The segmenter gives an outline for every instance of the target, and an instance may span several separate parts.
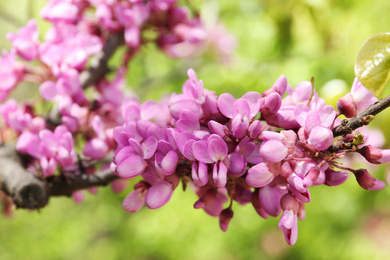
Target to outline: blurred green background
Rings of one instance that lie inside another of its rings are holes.
[[[49,205],[38,212],[16,210],[12,218],[0,217],[0,259],[197,259],[386,259],[390,258],[390,188],[375,192],[361,189],[352,176],[342,187],[311,187],[312,200],[306,207],[306,219],[299,222],[298,243],[291,247],[286,245],[282,232],[277,227],[278,219],[261,219],[250,205],[234,207],[235,215],[226,233],[220,231],[217,220],[192,207],[197,198],[191,191],[183,192],[178,188],[168,204],[157,210],[144,209],[134,214],[126,213],[121,206],[122,200],[131,191],[131,186],[119,195],[111,192],[110,188],[100,188],[97,195],[87,195],[85,202],[76,205],[70,198],[52,198]],[[221,57],[209,50],[193,58],[173,60],[157,50],[155,46],[148,46],[130,63],[128,85],[143,99],[159,99],[165,94],[180,92],[188,68],[194,68],[198,75],[205,83],[205,87],[218,93],[229,92],[238,97],[247,91],[262,91],[270,87],[281,74],[285,74],[292,86],[313,76],[318,90],[327,101],[333,104],[349,90],[354,78],[353,68],[356,56],[365,40],[376,33],[390,31],[390,1],[368,0],[288,0],[190,1],[205,14],[204,18],[210,26],[215,23],[215,17],[219,15],[220,21],[237,40],[236,50],[230,58],[221,62]],[[0,47],[8,49],[10,45],[4,36],[8,31],[15,31],[31,17],[38,17],[40,7],[46,3],[42,0],[0,0]],[[390,117],[389,112],[383,112],[373,124],[387,131]],[[387,173],[386,166],[371,168],[378,178],[385,180]],[[39,21],[40,28],[48,29],[48,23]],[[29,86],[34,92],[38,86]]]

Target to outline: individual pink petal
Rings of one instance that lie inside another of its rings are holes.
[[[222,162],[217,162],[219,163],[215,163],[213,167],[213,173],[212,175],[215,186],[220,188],[225,187],[225,186],[227,182],[227,169],[226,165]]]
[[[278,162],[282,161],[286,157],[288,153],[288,149],[286,147],[282,142],[275,140],[270,140],[263,143],[260,148],[260,153],[262,157],[265,161],[272,162]]]
[[[152,209],[156,209],[161,207],[167,203],[170,199],[172,195],[173,191],[172,186],[171,184],[165,181],[162,181],[155,184],[150,188],[148,190],[145,197],[145,203],[148,208]]]
[[[290,185],[289,184],[288,189],[296,198],[299,202],[307,203],[310,202],[311,198],[311,196],[309,191],[306,187],[306,191],[305,192],[301,192],[297,190],[294,186]]]
[[[299,127],[300,125],[297,121],[294,115],[294,106],[282,106],[277,113],[273,114],[263,114],[262,116],[270,126],[273,126],[283,128],[287,130],[290,129],[294,129]]]
[[[263,187],[270,183],[274,178],[274,174],[269,171],[268,166],[264,163],[260,163],[248,169],[248,175],[247,173],[246,180],[247,184],[253,187]]]
[[[320,126],[316,126],[310,131],[308,140],[308,144],[315,148],[315,149],[320,151],[326,149],[332,144],[333,140],[333,135],[332,131],[328,128]]]
[[[263,131],[262,133],[262,137],[265,142],[270,140],[274,140],[283,141],[284,137],[281,133],[272,131]]]
[[[208,182],[208,168],[207,164],[201,162],[195,163],[197,162],[193,162],[191,171],[192,175],[192,180],[193,180],[195,185],[199,186],[203,186],[207,184]]]
[[[227,156],[227,154],[228,150],[227,145],[219,135],[215,135],[215,134],[211,136],[210,136],[207,142],[207,152],[209,156],[214,162],[221,161]]]
[[[306,123],[306,119],[308,116],[311,110],[310,109],[307,105],[301,104],[297,104],[294,111],[295,118],[298,123],[303,127],[305,127]]]
[[[166,175],[172,174],[175,170],[179,159],[177,154],[176,151],[170,150],[163,159],[161,163],[161,167],[165,174],[163,175],[168,174]]]
[[[223,125],[213,120],[211,120],[208,122],[208,126],[211,132],[211,133],[216,134],[223,138],[228,136],[229,130],[227,126],[225,125]]]
[[[227,93],[224,93],[220,95],[218,99],[218,107],[222,114],[227,117],[229,118],[233,118],[233,104],[234,104],[236,100],[231,94]]]
[[[217,114],[219,113],[218,106],[218,98],[214,95],[206,95],[205,98],[205,103],[208,110],[213,114]]]
[[[193,150],[193,154],[196,159],[201,162],[206,163],[211,163],[215,162],[210,158],[208,151],[208,145],[207,141],[205,141],[201,140],[203,141],[198,141],[194,142],[193,147],[192,145]]]
[[[321,119],[321,125],[326,127],[330,128],[332,124],[333,124],[336,117],[336,113],[334,108],[333,107],[328,105],[323,105],[325,106],[321,106],[318,112]]]
[[[303,193],[307,191],[307,189],[308,188],[304,187],[303,180],[302,178],[293,173],[287,180],[290,185],[294,186],[294,188],[300,192],[304,192]]]
[[[196,114],[191,111],[185,109],[180,112],[180,116],[178,121],[176,123],[176,127],[179,131],[180,132],[186,131],[193,132],[194,130],[198,130],[200,127],[199,119],[198,119]]]
[[[56,91],[55,82],[51,81],[46,81],[42,83],[39,88],[39,91],[43,98],[47,100],[52,101],[54,100],[57,94]]]
[[[267,185],[261,188],[259,193],[259,197],[262,208],[271,216],[277,217],[281,212],[280,201],[283,194],[279,189],[278,187],[271,187]]]
[[[249,119],[250,117],[250,107],[246,99],[241,98],[237,100],[236,100],[233,105],[232,116],[235,117],[236,115],[240,115],[241,118],[245,117]]]
[[[353,85],[351,89],[351,94],[353,95],[354,99],[357,104],[357,114],[359,114],[366,109],[370,105],[374,103],[379,100],[369,91],[369,90],[364,87],[358,79],[357,77],[356,77],[353,83]]]
[[[262,99],[262,103],[261,112],[264,113],[269,114],[273,114],[277,113],[280,108],[282,103],[282,99],[280,95],[279,94],[274,92],[268,95]]]
[[[253,118],[259,113],[261,105],[261,97],[259,93],[257,92],[246,92],[242,97],[242,99],[246,100],[248,105],[249,105],[250,111],[250,113],[249,118]]]
[[[138,189],[135,190],[127,195],[123,201],[122,206],[125,210],[131,213],[134,213],[141,209],[142,207],[145,203],[145,192]]]
[[[143,150],[143,155],[144,159],[149,159],[155,154],[157,147],[157,140],[154,136],[150,136],[141,144],[142,152]]]
[[[238,114],[237,116],[236,114],[231,122],[231,129],[234,136],[239,139],[244,137],[246,135],[249,125],[249,121],[247,117],[240,117],[242,116]]]
[[[305,188],[312,186],[317,180],[319,178],[320,174],[320,169],[318,167],[314,167],[312,168],[311,168],[303,180],[303,184]]]
[[[40,139],[38,135],[27,131],[25,132],[24,132],[20,135],[16,144],[16,147],[17,151],[24,153],[28,153],[30,155],[36,158],[40,157],[39,147],[40,143]]]
[[[123,178],[131,178],[139,175],[144,171],[148,164],[147,163],[141,156],[137,155],[133,155],[131,156],[125,160],[117,164],[116,173],[119,176]]]
[[[321,121],[319,113],[316,111],[310,111],[307,115],[304,127],[305,127],[306,130],[310,131],[313,127],[322,125],[321,124]]]
[[[234,177],[239,177],[243,175],[246,171],[247,167],[247,163],[243,156],[240,154],[236,152],[229,154],[229,162],[230,160],[229,167],[229,175],[233,176]]]
[[[271,93],[278,93],[281,97],[284,94],[287,87],[287,80],[285,76],[286,75],[281,75],[276,81],[272,87],[262,93],[262,96],[265,97],[271,94]]]

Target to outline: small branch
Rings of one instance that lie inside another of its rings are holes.
[[[85,174],[85,173],[78,175],[67,176],[63,178],[56,178],[48,179],[47,181],[49,188],[49,196],[71,196],[74,191],[80,190],[98,186],[106,186],[114,180],[120,178],[115,175],[108,168],[107,170],[101,171],[94,174]]]
[[[357,116],[353,118],[343,120],[342,124],[339,125],[333,129],[333,133],[334,137],[341,136],[352,133],[352,131],[365,125],[369,124],[370,120],[371,122],[372,116],[376,115],[385,109],[390,106],[390,96],[387,96],[387,97],[369,106],[364,112]]]
[[[84,173],[77,175],[56,176],[44,179],[38,178],[32,173],[26,170],[23,166],[23,161],[21,157],[17,152],[14,144],[9,144],[0,146],[0,189],[4,191],[4,193],[12,198],[12,200],[18,208],[37,209],[47,206],[50,196],[71,196],[75,191],[92,187],[105,186],[120,177],[113,174],[109,169],[98,172],[94,174],[88,174]]]
[[[95,56],[91,62],[91,65],[89,69],[81,73],[80,78],[82,88],[85,89],[91,85],[99,81],[109,71],[108,66],[108,62],[111,57],[115,52],[119,46],[121,46],[124,42],[124,37],[122,32],[118,34],[113,34],[108,38],[102,51]]]

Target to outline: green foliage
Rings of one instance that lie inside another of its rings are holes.
[[[375,35],[371,37],[363,44],[362,48],[359,53],[355,65],[355,73],[364,86],[374,93],[378,98],[380,98],[384,88],[390,78],[390,33],[381,33]]]

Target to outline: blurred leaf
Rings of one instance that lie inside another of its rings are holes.
[[[374,93],[376,97],[380,98],[384,88],[390,77],[390,33],[381,33],[373,36],[368,39],[363,45],[358,55],[355,65],[355,73],[358,78],[363,85],[368,89]]]

